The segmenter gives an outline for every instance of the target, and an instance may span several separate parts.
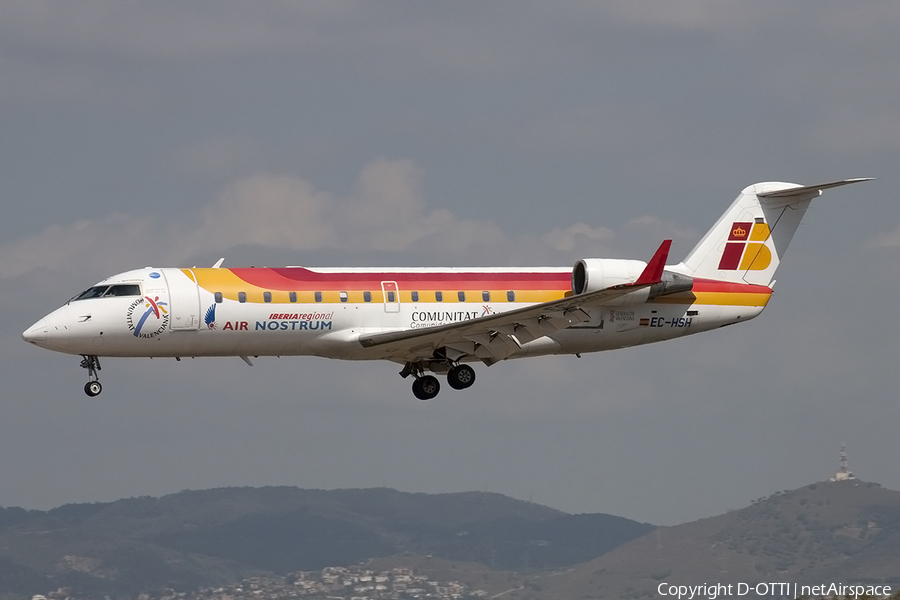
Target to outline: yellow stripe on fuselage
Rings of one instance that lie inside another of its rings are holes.
[[[676,294],[655,298],[649,302],[664,304],[734,306],[746,306],[765,307],[772,294],[757,293],[713,292],[691,292],[686,294]]]

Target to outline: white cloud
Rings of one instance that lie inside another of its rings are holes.
[[[474,246],[494,244],[505,239],[502,231],[493,224],[460,218],[447,209],[428,210],[421,188],[421,173],[411,160],[390,160],[382,158],[371,162],[364,167],[351,194],[343,199],[317,190],[307,181],[295,177],[259,175],[242,179],[228,187],[214,203],[204,209],[202,222],[197,236],[207,248],[223,249],[238,244],[257,244],[262,246],[302,250],[335,249],[360,252],[375,251],[400,252],[426,243],[431,250],[457,255]]]
[[[42,268],[56,270],[89,266],[108,271],[115,269],[124,254],[135,256],[147,263],[153,262],[159,255],[159,251],[166,248],[167,244],[155,245],[154,240],[158,240],[153,225],[149,220],[123,214],[114,214],[102,219],[81,219],[65,225],[54,224],[35,235],[6,243],[0,246],[0,279],[8,279]]]
[[[195,252],[201,247],[222,249],[238,244],[252,244],[301,250],[329,247],[335,238],[335,230],[327,215],[329,207],[335,201],[327,194],[315,191],[312,185],[302,179],[283,176],[255,175],[240,180],[229,186],[214,202],[203,209],[199,228],[194,238],[196,243],[185,246],[187,253]]]
[[[421,188],[422,173],[411,161],[378,159],[367,165],[363,170],[353,196],[342,204],[343,223],[355,238],[358,250],[368,247],[376,250],[399,251],[410,247],[420,241],[453,254],[459,254],[469,247],[495,244],[505,238],[501,230],[493,224],[456,217],[451,211],[442,208],[428,211]]]
[[[283,250],[332,250],[362,256],[374,251],[393,253],[404,263],[438,259],[447,264],[521,264],[545,261],[556,253],[565,253],[565,261],[570,262],[576,257],[606,255],[617,236],[610,228],[579,222],[565,228],[556,228],[535,239],[527,234],[510,237],[495,223],[460,217],[447,208],[429,209],[421,189],[422,171],[410,160],[377,159],[364,166],[355,186],[346,198],[319,190],[302,178],[284,175],[259,174],[237,179],[194,215],[189,211],[159,219],[118,213],[105,218],[52,225],[37,234],[0,245],[0,256],[9,257],[0,263],[0,279],[12,278],[39,268],[55,270],[92,268],[98,274],[146,265],[193,264],[199,254],[224,251],[237,245],[253,245]]]

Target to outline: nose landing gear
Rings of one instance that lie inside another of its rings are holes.
[[[101,368],[98,357],[93,355],[82,355],[82,359],[80,366],[88,370],[89,377],[89,381],[85,384],[84,389],[85,393],[90,397],[94,397],[100,394],[102,390],[102,386],[99,380],[98,373]]]

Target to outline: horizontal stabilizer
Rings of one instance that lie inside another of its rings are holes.
[[[808,186],[801,186],[780,190],[758,193],[757,196],[761,198],[800,198],[806,196],[810,196],[814,197],[820,194],[822,190],[838,187],[860,182],[873,180],[875,178],[852,178],[838,181]]]

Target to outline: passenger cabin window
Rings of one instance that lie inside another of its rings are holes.
[[[290,292],[289,295],[289,299],[291,303],[296,303],[297,301],[297,292]]]
[[[343,304],[344,303],[348,302],[348,293],[345,291],[341,291],[339,292],[340,300]]]
[[[490,300],[490,292],[488,291],[483,291],[482,294],[482,298],[484,302],[489,302]]]
[[[387,291],[387,302],[391,303],[396,302],[396,296],[394,291]]]
[[[214,295],[216,304],[217,303],[222,303],[223,301],[223,294],[220,292],[215,292]]]
[[[435,294],[435,300],[438,302],[442,302],[443,300],[443,293],[440,291],[436,291]]]
[[[315,302],[320,303],[323,301],[323,295],[321,291],[316,291],[315,294]]]
[[[507,292],[507,299],[510,303],[515,301],[515,292],[511,290]]]
[[[370,291],[364,291],[363,295],[364,301],[368,303],[372,301],[372,295]]]
[[[239,292],[238,295],[238,301],[241,303],[245,303],[247,299],[247,296],[245,292]]]
[[[465,302],[466,298],[465,293],[464,291],[459,291],[458,294],[458,300],[461,302]]]
[[[264,302],[269,303],[273,302],[272,301],[272,296],[271,292],[266,291],[263,295]]]
[[[418,291],[412,291],[411,294],[411,300],[414,302],[418,302],[419,300],[419,295]]]

